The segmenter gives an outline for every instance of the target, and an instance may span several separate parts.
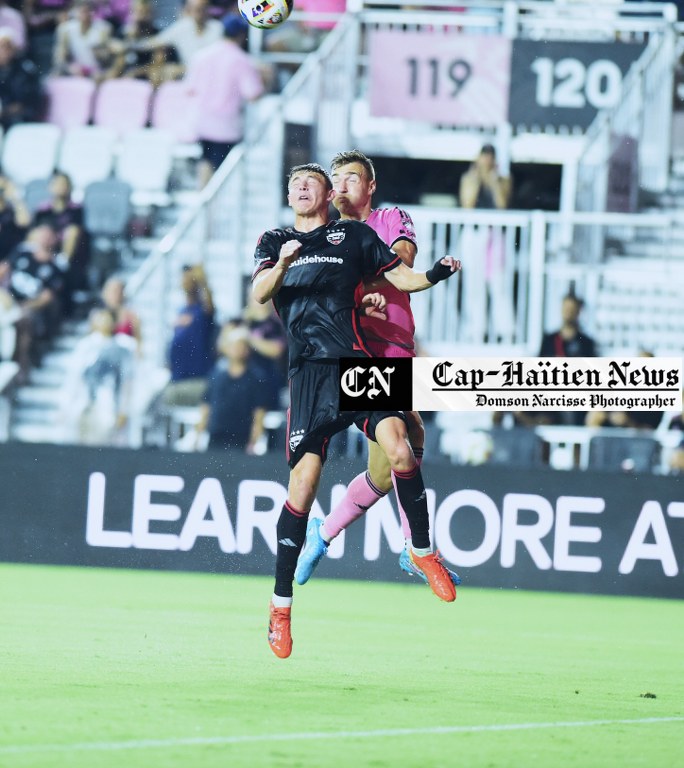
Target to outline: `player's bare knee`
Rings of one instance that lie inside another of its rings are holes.
[[[298,510],[309,510],[315,498],[320,477],[320,467],[303,460],[291,472],[288,491],[288,499]]]
[[[408,442],[404,437],[390,442],[385,447],[385,452],[392,470],[404,472],[409,471],[414,467],[416,462],[414,455]]]
[[[309,509],[315,497],[316,489],[316,485],[305,478],[299,478],[294,482],[290,483],[288,498],[295,507],[300,510],[304,510]]]

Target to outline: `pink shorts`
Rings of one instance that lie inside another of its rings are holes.
[[[410,349],[389,343],[384,343],[372,341],[368,341],[367,345],[374,357],[401,358],[411,358],[416,356],[414,349]]]

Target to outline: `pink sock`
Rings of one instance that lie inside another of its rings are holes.
[[[411,540],[412,537],[409,523],[400,501],[396,486],[396,482],[394,474],[392,472],[392,482],[394,487],[396,500],[402,527],[402,529],[405,540]],[[414,454],[416,458],[417,465],[420,467],[422,463],[423,455],[423,449],[421,448],[414,449]]]
[[[324,540],[329,541],[336,537],[340,532],[361,516],[374,504],[386,494],[373,484],[368,472],[364,472],[353,479],[349,485],[343,499],[325,520],[320,530]]]

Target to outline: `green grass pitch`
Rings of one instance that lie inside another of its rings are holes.
[[[266,643],[267,608],[272,585],[270,578],[179,573],[0,565],[0,767],[5,768],[219,768],[340,768],[366,766],[375,768],[624,767],[675,768],[684,764],[684,612],[682,602],[461,588],[455,604],[441,604],[425,586],[316,580],[296,590],[293,614],[294,653],[288,661],[274,658]]]

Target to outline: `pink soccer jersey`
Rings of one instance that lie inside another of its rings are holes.
[[[361,315],[361,324],[371,352],[377,357],[415,357],[414,337],[415,325],[408,294],[400,291],[383,279],[378,285],[374,284],[372,290],[382,293],[387,301],[386,314],[388,319],[382,320]],[[401,209],[395,208],[373,209],[366,222],[379,236],[384,242],[391,246],[397,241],[403,239],[416,243],[414,224],[409,214]]]

